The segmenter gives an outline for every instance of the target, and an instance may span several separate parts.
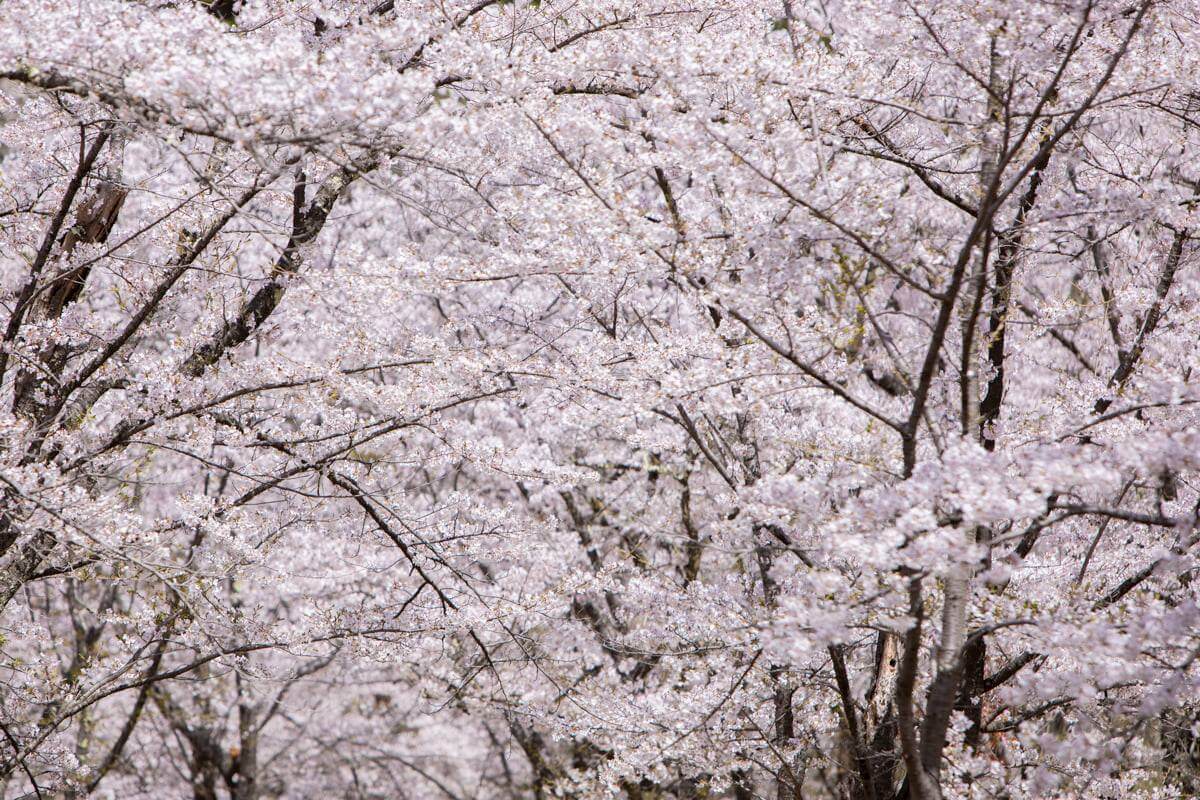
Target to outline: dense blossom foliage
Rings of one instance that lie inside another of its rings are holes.
[[[1200,482],[1200,211],[1200,14],[1194,0],[747,0],[694,4],[662,0],[2,0],[0,18],[0,791],[5,798],[759,798],[1175,798],[1200,793]]]

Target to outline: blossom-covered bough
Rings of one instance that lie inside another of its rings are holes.
[[[654,2],[269,0],[7,0],[0,7],[0,771],[4,797],[413,798],[1174,798],[1200,792],[1198,416],[1200,21],[1191,0]]]

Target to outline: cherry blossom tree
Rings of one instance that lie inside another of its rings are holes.
[[[1200,531],[1197,364],[1200,18],[1189,0],[793,0],[697,5],[661,0],[410,2],[351,0],[6,0],[0,9],[0,778],[4,797],[383,798],[845,798],[849,800],[1191,796],[1200,791],[1200,610],[1193,582]]]

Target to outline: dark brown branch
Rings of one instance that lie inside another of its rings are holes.
[[[4,331],[3,345],[0,349],[0,381],[2,381],[8,362],[8,347],[14,342],[21,327],[24,316],[34,297],[38,279],[48,259],[62,226],[86,175],[90,172],[102,148],[109,138],[112,126],[105,126],[98,134],[86,152],[82,154],[75,172],[67,186],[62,200],[44,235],[41,245],[31,265],[29,277],[18,293],[14,307]]]
[[[1133,345],[1122,356],[1108,383],[1108,388],[1113,395],[1119,395],[1132,375],[1144,351],[1146,341],[1156,328],[1161,318],[1164,301],[1174,282],[1185,243],[1189,238],[1187,229],[1182,229],[1175,232],[1169,253],[1156,285],[1155,298],[1147,312]],[[1094,413],[1101,414],[1109,408],[1113,401],[1113,397],[1107,395],[1097,400],[1093,409]]]
[[[268,280],[207,343],[197,348],[183,363],[180,370],[191,377],[198,377],[227,351],[241,344],[266,321],[284,298],[287,278],[297,273],[302,263],[301,248],[315,239],[324,226],[334,205],[347,187],[359,176],[374,169],[380,161],[377,154],[370,152],[361,156],[329,177],[308,206],[304,206],[306,181],[303,171],[299,172],[294,185],[292,230],[285,248],[272,267]]]

